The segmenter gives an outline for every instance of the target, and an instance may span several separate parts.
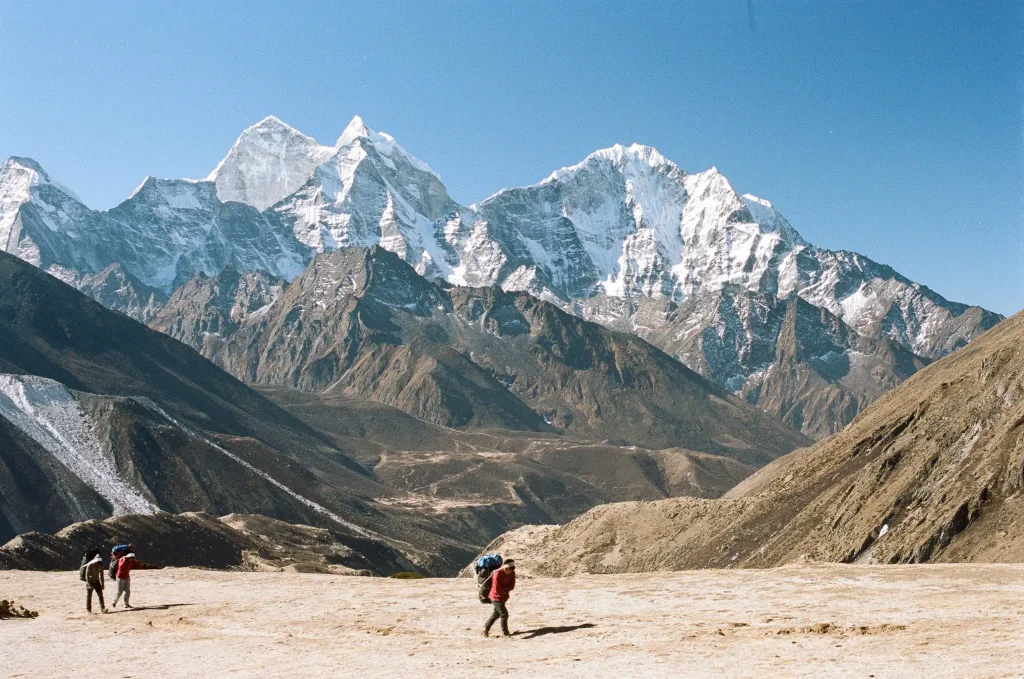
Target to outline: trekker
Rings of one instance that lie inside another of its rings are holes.
[[[140,562],[135,556],[133,547],[129,546],[129,552],[118,559],[116,570],[116,576],[118,588],[112,607],[116,607],[121,595],[124,594],[124,604],[125,608],[132,608],[129,602],[131,591],[131,585],[130,574],[131,570],[138,569],[142,570],[151,569],[159,569],[163,567],[151,564]]]
[[[489,636],[489,632],[494,623],[500,619],[503,637],[511,637],[508,626],[508,619],[509,615],[506,605],[511,592],[515,586],[515,559],[507,559],[491,576],[491,586],[489,596],[493,606],[493,611],[485,626],[484,636]]]
[[[79,571],[80,579],[86,583],[86,611],[92,613],[92,600],[94,590],[97,596],[100,608],[104,614],[108,612],[105,605],[103,592],[104,584],[103,564],[100,550],[90,549],[84,555]]]

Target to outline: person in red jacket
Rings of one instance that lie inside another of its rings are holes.
[[[508,619],[509,615],[506,605],[511,592],[515,586],[515,563],[514,559],[507,559],[500,568],[494,571],[491,577],[492,582],[489,597],[493,605],[493,612],[485,624],[484,636],[489,636],[489,632],[494,623],[500,619],[503,637],[511,637],[508,626]]]
[[[116,570],[116,577],[118,588],[112,607],[116,607],[121,595],[124,594],[124,604],[125,608],[132,608],[129,602],[131,591],[130,582],[130,571],[136,569],[158,569],[163,567],[141,562],[137,560],[133,551],[132,551],[119,559]]]

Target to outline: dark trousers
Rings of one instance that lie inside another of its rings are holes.
[[[97,581],[98,582],[90,582],[86,583],[87,589],[86,607],[88,612],[92,612],[92,599],[93,591],[96,592],[101,610],[105,608],[105,605],[103,595],[103,588],[101,583]]]
[[[489,632],[494,623],[500,619],[502,632],[505,635],[509,635],[508,620],[509,614],[504,602],[498,601],[493,601],[493,611],[485,626],[485,632]]]

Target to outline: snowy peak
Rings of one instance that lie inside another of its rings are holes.
[[[33,160],[11,157],[0,166],[0,205],[6,210],[29,200],[31,187],[48,181],[47,175]]]
[[[273,116],[269,116],[243,131],[226,156],[206,179],[216,183],[217,194],[221,201],[234,201],[246,203],[263,211],[297,190],[309,177],[314,169],[334,153],[334,148],[324,146]]]
[[[590,154],[582,161],[574,165],[568,166],[555,171],[540,183],[543,184],[557,181],[575,174],[594,163],[609,162],[620,170],[626,171],[633,169],[645,168],[668,171],[679,170],[678,166],[668,160],[656,149],[652,147],[634,143],[627,147],[619,143],[604,149],[600,149]]]
[[[262,120],[246,129],[244,133],[254,134],[255,133],[280,133],[290,135],[296,135],[304,137],[297,129],[289,125],[273,115],[268,115]]]
[[[40,180],[44,182],[49,182],[49,177],[47,174],[37,162],[30,158],[12,156],[0,166],[0,176],[5,176],[20,172],[31,178],[33,182],[38,183]]]
[[[796,230],[769,201],[750,194],[744,194],[740,197],[754,221],[761,226],[763,232],[780,232],[792,245],[805,245],[806,243]]]
[[[403,160],[417,170],[437,176],[428,164],[407,152],[402,146],[397,143],[394,137],[384,132],[378,132],[368,128],[360,115],[355,115],[336,142],[335,149],[343,150],[356,144],[364,142],[372,145],[379,155],[387,159],[385,163],[392,167],[396,161]]]
[[[12,157],[0,165],[0,251],[9,252],[38,266],[43,262],[39,242],[26,232],[25,211],[33,213],[28,221],[38,223],[46,232],[46,236],[61,241],[75,230],[67,228],[70,222],[83,224],[89,220],[91,213],[71,190],[51,178],[38,163],[28,158]]]
[[[12,156],[0,166],[0,201],[12,200],[18,197],[23,201],[28,201],[31,187],[38,186],[53,186],[70,197],[80,202],[79,198],[71,189],[52,179],[44,169],[32,158]]]
[[[335,144],[336,148],[349,145],[354,141],[358,139],[364,138],[368,139],[372,133],[359,115],[355,115],[345,128]]]
[[[331,161],[335,164],[348,165],[361,162],[370,146],[390,169],[395,170],[397,164],[410,166],[416,170],[436,175],[427,164],[408,153],[390,135],[369,129],[361,117],[355,116],[346,127],[334,146],[324,146],[273,116],[269,116],[243,131],[226,156],[206,179],[216,183],[218,198],[224,202],[233,201],[245,203],[263,211],[300,190],[313,176],[317,168]]]
[[[116,210],[121,209],[126,203],[143,201],[152,206],[163,206],[180,209],[208,210],[216,204],[217,200],[216,191],[214,183],[204,180],[178,179],[160,179],[149,175]]]
[[[424,275],[445,276],[451,274],[453,253],[439,234],[449,227],[457,231],[465,209],[450,199],[442,182],[429,166],[404,150],[391,135],[368,128],[360,117],[356,115],[339,138],[333,154],[313,170],[308,180],[296,191],[269,211],[273,216],[289,228],[297,241],[318,252],[347,247],[367,247],[378,245],[398,254]]]

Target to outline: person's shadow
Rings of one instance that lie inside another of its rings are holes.
[[[140,606],[128,608],[112,609],[107,610],[109,614],[128,613],[135,611],[160,610],[167,610],[173,607],[191,606],[191,603],[176,603],[174,604],[167,604],[148,606]]]
[[[597,626],[592,623],[584,623],[584,624],[565,626],[554,626],[538,628],[533,630],[517,631],[512,636],[521,636],[525,639],[530,639],[549,634],[557,634],[569,632],[581,629],[588,629]]]

